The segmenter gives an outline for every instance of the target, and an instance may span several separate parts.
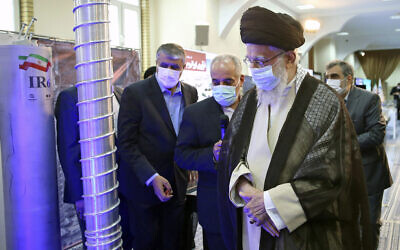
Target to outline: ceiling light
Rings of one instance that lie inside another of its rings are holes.
[[[314,5],[310,4],[305,4],[307,5],[301,5],[295,6],[299,9],[302,10],[306,10],[315,8]]]
[[[347,32],[338,32],[337,35],[340,36],[346,36],[350,34]]]
[[[365,56],[365,52],[363,51],[361,51],[359,52],[361,56]]]
[[[397,32],[400,32],[400,28],[398,28],[394,30]]]
[[[400,19],[400,14],[395,14],[397,15],[390,16],[390,19]]]
[[[388,2],[393,0],[381,0],[384,2]]]
[[[319,30],[320,28],[320,22],[318,20],[312,19],[307,19],[305,22],[305,23],[304,27],[306,31],[311,32],[315,32]]]

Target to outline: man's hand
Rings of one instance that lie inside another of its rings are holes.
[[[216,161],[220,160],[219,159],[220,149],[221,151],[222,140],[220,140],[214,144],[213,149],[213,154]]]
[[[279,232],[274,224],[268,215],[265,209],[264,199],[264,195],[262,191],[255,188],[246,180],[241,180],[238,186],[239,196],[247,203],[243,210],[246,215],[258,226],[262,226],[270,235],[279,237]]]
[[[75,202],[75,206],[77,213],[78,217],[82,220],[84,219],[84,199],[80,199],[82,200],[79,200]]]
[[[189,171],[189,183],[196,182],[198,181],[198,171]]]
[[[154,179],[151,183],[153,187],[155,195],[159,198],[160,201],[165,202],[172,198],[173,196],[173,191],[170,184],[167,179],[159,175],[154,178]]]

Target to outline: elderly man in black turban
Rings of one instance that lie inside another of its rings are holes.
[[[247,54],[245,60],[249,65],[256,87],[246,93],[233,116],[224,139],[218,163],[218,194],[222,233],[226,247],[233,250],[300,249],[371,249],[370,242],[371,233],[368,221],[368,206],[366,188],[357,138],[351,121],[343,101],[331,88],[308,74],[298,63],[298,57],[295,50],[304,43],[302,26],[290,16],[258,7],[254,7],[247,10],[242,16],[240,29],[242,41],[246,44]]]

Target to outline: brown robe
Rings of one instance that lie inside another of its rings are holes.
[[[366,187],[361,160],[360,152],[355,132],[344,103],[329,87],[311,76],[307,75],[301,85],[281,131],[278,140],[267,174],[264,187],[265,191],[284,183],[290,183],[298,198],[307,218],[306,222],[290,233],[287,229],[281,230],[279,238],[273,238],[266,231],[262,230],[260,242],[260,249],[311,249],[315,250],[340,249],[371,249],[370,241],[371,237]],[[233,250],[242,250],[242,229],[241,209],[234,206],[229,199],[229,182],[232,172],[241,160],[245,162],[257,106],[256,90],[252,89],[242,99],[233,116],[223,142],[218,168],[218,194],[220,214],[221,229],[226,247]]]

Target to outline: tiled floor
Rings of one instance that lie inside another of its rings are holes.
[[[391,172],[393,179],[393,185],[389,189],[385,190],[383,200],[382,213],[381,218],[382,224],[380,236],[379,250],[396,250],[400,249],[400,168],[400,132],[397,133],[397,137],[394,141],[392,134],[388,133],[386,141],[385,146],[389,162]],[[400,123],[398,120],[397,124],[397,128],[400,128]]]

